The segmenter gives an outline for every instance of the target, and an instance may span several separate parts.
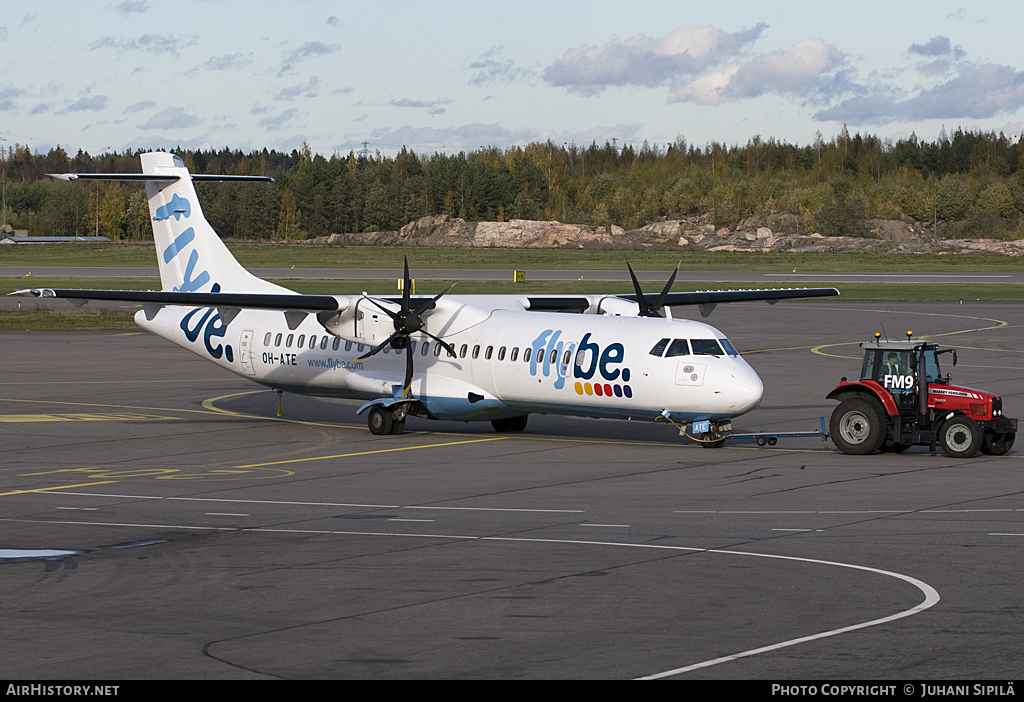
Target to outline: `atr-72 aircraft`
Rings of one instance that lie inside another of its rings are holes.
[[[152,292],[52,289],[22,290],[13,295],[66,298],[79,305],[88,300],[134,301],[144,306],[134,317],[138,325],[243,377],[279,391],[365,400],[370,431],[375,434],[400,433],[408,415],[433,419],[488,420],[498,432],[522,431],[530,413],[694,422],[697,436],[706,446],[719,446],[732,418],[756,408],[764,390],[758,376],[721,332],[701,322],[670,318],[669,305],[698,305],[705,318],[717,303],[839,295],[836,289],[759,290],[671,293],[674,273],[660,295],[644,295],[631,269],[636,295],[533,296],[529,295],[413,296],[407,261],[402,297],[299,294],[250,274],[231,255],[202,214],[193,180],[271,180],[259,177],[191,175],[179,157],[168,153],[142,153],[143,174],[63,174],[60,179],[135,180],[146,184],[163,291]]]

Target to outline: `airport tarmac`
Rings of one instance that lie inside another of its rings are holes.
[[[113,333],[0,333],[4,369],[0,381],[0,617],[0,671],[17,679],[412,678],[631,678],[805,680],[1012,680],[1024,674],[1024,594],[1020,587],[1024,524],[1024,446],[1004,456],[953,460],[918,446],[901,455],[845,456],[820,439],[781,439],[774,449],[739,441],[711,451],[695,445],[669,425],[533,415],[523,435],[496,435],[488,425],[411,420],[402,436],[372,436],[350,402],[285,395],[279,419],[276,395],[142,331]],[[1000,303],[798,302],[721,304],[708,321],[725,332],[763,378],[766,396],[759,408],[733,422],[737,431],[814,431],[835,406],[825,393],[861,368],[859,343],[883,327],[891,339],[908,330],[959,349],[953,382],[1002,393],[1007,416],[1024,415],[1024,336],[1019,305]]]

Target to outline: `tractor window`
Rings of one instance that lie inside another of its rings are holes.
[[[941,377],[941,371],[936,353],[932,350],[925,353],[925,363],[926,367],[925,372],[926,378],[928,382],[934,382]]]
[[[873,379],[873,371],[875,360],[878,350],[873,349],[869,349],[865,351],[860,379],[863,380],[869,380]]]

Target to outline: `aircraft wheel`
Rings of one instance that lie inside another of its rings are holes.
[[[1014,443],[1015,437],[1015,432],[1008,433],[993,433],[986,436],[980,448],[981,452],[986,455],[1003,455],[1008,452]]]
[[[368,426],[371,434],[378,435],[384,435],[392,433],[394,425],[392,412],[383,407],[377,405],[369,409],[368,420]]]
[[[968,458],[976,454],[981,446],[983,437],[983,433],[977,422],[968,417],[957,415],[946,421],[940,428],[938,438],[944,453],[951,458]]]
[[[391,430],[389,434],[395,435],[403,433],[405,429],[405,421],[404,418],[401,422],[393,421]]]
[[[855,397],[842,401],[830,417],[830,434],[835,444],[842,452],[852,455],[865,455],[873,453],[881,447],[888,433],[886,424],[876,402],[860,397]]]
[[[491,421],[492,426],[496,432],[501,433],[520,432],[524,430],[527,424],[528,418],[527,414],[522,416]]]
[[[703,440],[700,442],[702,447],[708,449],[713,449],[722,447],[725,443],[725,439],[721,439],[716,441],[709,441]]]

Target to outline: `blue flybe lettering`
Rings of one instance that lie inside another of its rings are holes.
[[[179,252],[183,250],[186,245],[193,241],[195,234],[193,227],[189,227],[175,238],[175,240],[163,251],[163,256],[165,263],[169,263]]]
[[[188,200],[179,196],[175,193],[168,204],[158,207],[155,212],[154,220],[159,221],[163,221],[168,219],[173,216],[178,222],[183,215],[186,218],[190,217],[191,211],[191,207]]]
[[[561,330],[545,330],[530,344],[533,351],[530,362],[530,374],[537,377],[539,371],[545,377],[549,377],[553,366],[556,378],[553,386],[558,389],[563,388],[572,368],[573,377],[588,380],[598,374],[607,381],[613,381],[620,378],[624,382],[629,382],[630,372],[628,368],[612,368],[624,362],[625,352],[623,344],[617,342],[610,344],[602,350],[599,344],[592,342],[590,333],[585,334],[578,346],[579,352],[586,352],[586,367],[574,364],[578,344],[560,340]],[[564,363],[566,350],[569,356],[569,363]]]
[[[199,258],[198,252],[194,249],[190,255],[186,268],[184,272],[182,285],[178,288],[175,288],[176,291],[185,292],[196,292],[211,279],[209,272],[205,270],[200,273],[193,279],[192,276]]]
[[[205,348],[212,358],[219,359],[224,355],[228,361],[233,361],[233,351],[230,345],[213,345],[213,338],[218,337],[224,337],[227,331],[227,327],[220,318],[219,314],[214,312],[214,308],[206,308],[206,311],[195,326],[191,326],[192,319],[204,308],[196,308],[183,317],[180,326],[189,342],[195,342],[202,332]]]

